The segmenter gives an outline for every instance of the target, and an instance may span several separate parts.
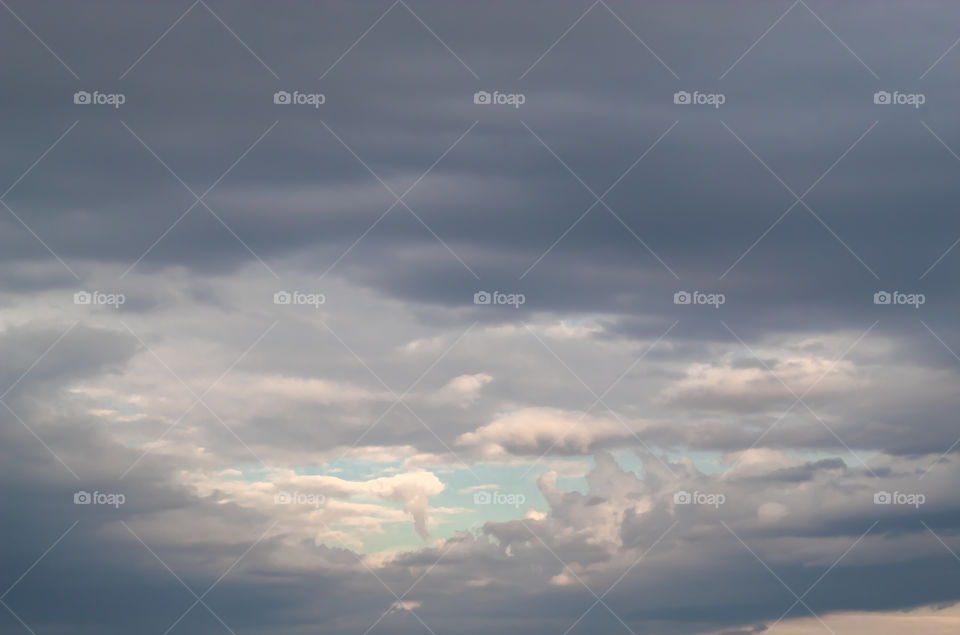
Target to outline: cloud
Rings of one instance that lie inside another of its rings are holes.
[[[258,3],[134,4],[92,2],[69,14],[42,3],[12,2],[0,36],[15,63],[3,66],[0,236],[0,475],[3,570],[11,571],[0,630],[103,635],[166,629],[193,601],[170,571],[193,590],[214,588],[176,626],[203,635],[228,627],[254,634],[348,633],[497,632],[615,632],[700,633],[773,631],[818,629],[784,584],[803,598],[836,631],[955,629],[957,535],[958,283],[957,100],[956,6],[945,1],[872,10],[863,2],[787,6],[709,3],[551,3],[551,11],[510,3],[418,3],[303,3],[278,12]],[[922,109],[873,103],[877,89],[925,92]],[[675,91],[724,92],[722,110],[673,103]],[[525,94],[521,109],[473,103],[477,89]],[[124,93],[122,109],[72,102],[77,90]],[[525,294],[520,308],[473,304],[480,289]],[[272,102],[277,90],[324,92],[322,108]],[[74,304],[80,289],[125,294],[120,308]],[[680,290],[725,294],[721,308],[673,304]],[[486,490],[526,496],[525,505],[473,504],[469,493]],[[72,503],[80,490],[125,495],[120,508]],[[882,290],[926,294],[922,307],[873,303]],[[324,295],[322,306],[274,304],[281,290]]]
[[[470,375],[462,375],[452,379],[431,397],[432,402],[443,404],[450,404],[462,408],[468,407],[477,401],[484,386],[493,381],[493,377],[483,372]]]
[[[574,412],[567,412],[552,408],[526,408],[502,416],[472,432],[461,435],[457,440],[458,445],[478,448],[484,458],[498,458],[508,453],[517,454],[541,454],[551,450],[564,454],[588,453],[595,447],[631,436],[631,432],[615,419]]]
[[[433,473],[423,470],[412,470],[390,476],[358,481],[323,475],[298,475],[289,470],[278,470],[263,480],[236,479],[236,474],[229,471],[216,474],[189,473],[183,475],[184,482],[195,488],[199,496],[205,497],[215,494],[220,500],[269,514],[281,512],[301,524],[300,528],[308,534],[326,535],[330,533],[330,525],[337,523],[351,527],[363,534],[384,532],[384,524],[404,520],[403,516],[391,508],[367,503],[349,502],[355,497],[371,497],[387,502],[399,503],[418,534],[424,539],[429,536],[427,525],[430,508],[430,499],[444,491],[445,485]],[[348,540],[352,546],[360,546],[354,535]]]
[[[945,635],[956,632],[960,625],[960,618],[956,614],[956,610],[931,608],[899,613],[876,612],[853,612],[828,615],[821,618],[826,627],[837,632],[849,633],[851,635],[892,635],[905,632],[915,633],[919,635]],[[798,635],[823,626],[814,617],[787,620],[777,625],[777,630],[788,635]]]
[[[422,603],[415,601],[404,601],[398,600],[391,606],[391,611],[406,611],[411,612],[420,607]]]
[[[855,365],[847,360],[832,360],[822,357],[793,356],[767,360],[750,360],[738,362],[728,359],[722,364],[695,363],[686,368],[684,377],[663,391],[659,398],[664,403],[674,405],[681,404],[690,408],[719,409],[737,412],[749,412],[764,411],[792,401],[795,397],[809,393],[811,399],[838,397],[862,387],[865,381],[857,378]]]

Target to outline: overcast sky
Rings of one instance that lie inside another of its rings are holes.
[[[0,533],[0,632],[40,635],[199,634],[539,634],[954,633],[960,631],[960,390],[960,117],[960,7],[950,2],[700,1],[452,2],[448,1],[69,3],[0,0]]]

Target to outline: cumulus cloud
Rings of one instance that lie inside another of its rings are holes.
[[[476,447],[484,458],[498,458],[508,453],[521,454],[540,454],[552,450],[558,453],[573,454],[589,453],[592,448],[630,437],[632,432],[624,424],[612,418],[540,407],[536,408],[525,408],[502,416],[472,432],[461,435],[457,440],[458,445]]]
[[[418,534],[427,539],[430,499],[443,491],[445,486],[434,473],[423,470],[415,470],[369,480],[353,481],[326,475],[298,475],[289,470],[281,470],[270,474],[268,479],[260,481],[241,479],[239,473],[228,471],[210,475],[193,473],[183,475],[184,482],[194,487],[200,496],[209,496],[216,493],[220,500],[269,514],[278,513],[294,514],[305,532],[323,535],[330,531],[329,524],[340,523],[364,532],[383,533],[383,523],[396,522],[403,519],[396,511],[388,507],[351,502],[354,497],[367,496],[389,502],[399,503]],[[351,544],[358,545],[356,538],[351,538]]]
[[[469,407],[477,401],[484,386],[493,381],[493,377],[483,372],[469,375],[463,375],[453,378],[431,397],[432,402],[443,404],[448,404],[463,408]]]

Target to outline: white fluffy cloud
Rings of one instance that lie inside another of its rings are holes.
[[[471,406],[479,399],[481,390],[492,381],[493,377],[485,373],[478,373],[467,375],[461,375],[452,379],[429,399],[435,403],[453,405],[460,408],[465,408]]]
[[[499,458],[509,453],[520,454],[540,454],[550,450],[560,453],[590,453],[594,448],[633,436],[626,424],[614,418],[579,412],[569,412],[553,408],[540,407],[523,409],[503,415],[474,431],[461,435],[457,440],[457,445],[476,448],[483,458]]]
[[[431,498],[444,491],[445,486],[434,473],[423,470],[412,470],[385,477],[353,481],[327,475],[299,475],[289,470],[277,470],[262,480],[245,479],[236,469],[214,474],[190,472],[182,475],[183,482],[194,487],[200,496],[217,495],[222,502],[228,502],[272,516],[276,515],[294,522],[293,529],[311,535],[325,535],[331,531],[330,525],[340,524],[352,527],[362,534],[382,533],[384,524],[411,520],[420,537],[427,538]],[[401,504],[403,513],[388,507],[354,499],[360,497]],[[352,546],[360,546],[354,535],[348,540]]]

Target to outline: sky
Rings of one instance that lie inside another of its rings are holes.
[[[960,631],[960,381],[960,118],[960,8],[953,2],[701,1],[450,1],[65,3],[0,0],[0,456],[0,633],[109,635],[134,632],[257,635],[568,633],[693,635],[954,633]]]

